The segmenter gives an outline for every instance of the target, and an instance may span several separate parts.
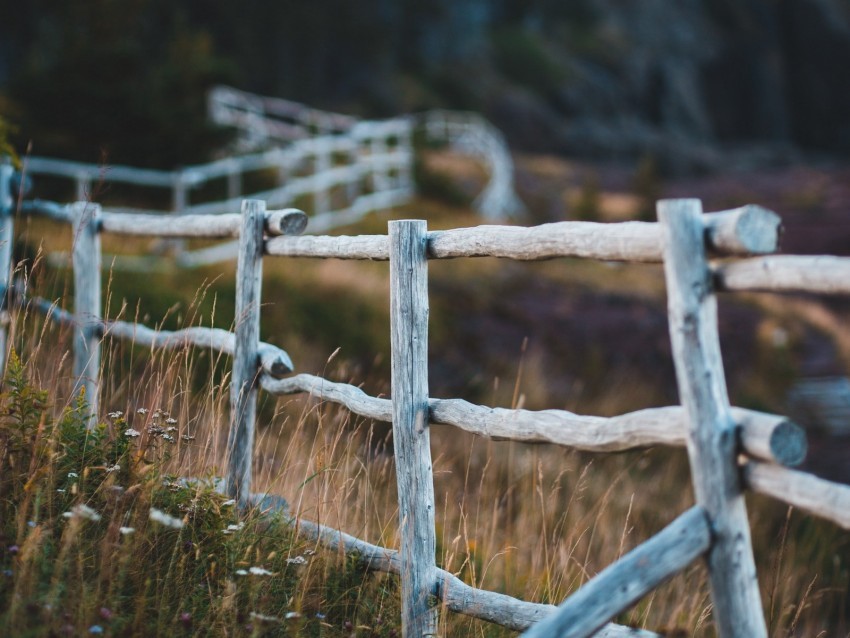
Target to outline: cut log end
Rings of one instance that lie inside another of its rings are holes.
[[[778,247],[781,230],[781,221],[778,215],[767,209],[757,205],[745,205],[742,209],[737,225],[737,234],[744,249],[751,254],[767,254],[775,252]]]
[[[266,230],[271,235],[299,235],[303,233],[307,226],[308,222],[308,217],[303,211],[293,208],[290,208],[277,211],[268,211],[266,218]]]
[[[800,465],[806,457],[808,449],[806,433],[798,424],[788,420],[780,422],[771,433],[769,444],[773,457],[779,464],[789,467],[794,467]]]
[[[273,346],[261,347],[259,354],[261,368],[268,374],[275,378],[281,378],[289,374],[294,371],[294,366],[288,354],[283,350]]]

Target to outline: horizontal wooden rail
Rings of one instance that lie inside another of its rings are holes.
[[[190,214],[182,215],[116,213],[105,211],[100,213],[97,231],[116,234],[159,237],[220,238],[238,237],[241,223],[241,214],[203,215]],[[307,215],[303,211],[293,208],[279,210],[270,210],[266,212],[264,225],[266,233],[272,236],[289,235],[297,235],[305,231],[308,221]],[[22,203],[21,212],[45,216],[57,221],[72,223],[71,207],[40,200],[33,200]]]
[[[716,265],[713,270],[717,290],[724,291],[763,291],[844,294],[850,293],[850,257],[778,255],[774,256],[749,259]]]
[[[437,567],[434,593],[449,610],[501,625],[516,631],[522,631],[554,613],[557,608],[552,605],[528,602],[503,594],[474,588],[446,570]],[[398,551],[374,545],[336,529],[302,519],[294,519],[292,524],[300,535],[315,541],[328,548],[340,550],[349,555],[356,555],[362,568],[387,573],[400,574],[401,563]],[[660,638],[655,633],[615,624],[607,624],[600,636],[606,638]],[[260,501],[267,495],[258,495],[253,501]]]
[[[192,327],[173,331],[153,329],[137,323],[99,320],[97,328],[100,335],[130,341],[137,345],[155,348],[182,348],[190,345],[203,348],[208,348],[233,356],[235,349],[235,335],[231,332],[218,328]],[[13,286],[11,298],[18,307],[31,307],[55,323],[71,327],[77,326],[78,322],[72,313],[45,299],[36,297],[25,297],[21,294],[22,286]],[[294,368],[291,358],[285,350],[271,344],[260,342],[258,348],[259,365],[267,375],[277,378],[292,372]]]
[[[478,406],[460,399],[431,399],[429,403],[431,423],[451,425],[475,434],[501,440],[511,440],[533,443],[552,443],[592,452],[610,452],[656,445],[685,446],[686,415],[680,406],[646,409],[614,417],[584,416],[561,410],[528,411]],[[804,459],[806,448],[805,432],[784,417],[733,407],[733,416],[741,431],[741,444],[747,454],[769,461],[786,465],[796,465]],[[279,381],[261,377],[262,388],[272,394],[308,393],[316,398],[341,404],[353,412],[365,417],[388,422],[392,421],[392,403],[390,399],[371,397],[357,387],[302,373]]]
[[[238,237],[241,225],[241,214],[205,215],[192,215],[121,214],[104,212],[101,216],[100,230],[107,233],[164,237],[184,237],[217,238]],[[267,211],[265,219],[265,229],[268,234],[274,236],[299,234],[305,230],[308,220],[306,213],[297,209],[291,208],[277,211]]]
[[[597,223],[593,222],[557,222],[533,227],[499,226],[484,226],[428,232],[428,256],[436,259],[487,256],[526,260],[541,260],[559,257],[579,257],[615,261],[658,262],[662,260],[661,226],[654,222]],[[706,237],[710,249],[725,254],[758,253],[771,252],[777,248],[779,222],[776,214],[757,206],[745,206],[739,209],[706,214],[704,218]],[[268,255],[353,259],[388,260],[389,242],[386,235],[328,237],[276,238],[267,242],[266,251]]]
[[[833,522],[845,529],[850,529],[850,486],[831,482],[806,473],[749,460],[743,467],[744,480],[748,487],[754,491],[775,498],[788,504]]]
[[[588,638],[604,626],[610,618],[627,609],[657,586],[685,568],[709,549],[711,542],[711,531],[706,512],[698,506],[689,510],[656,535],[598,574],[562,603],[556,612],[522,634],[523,638]]]

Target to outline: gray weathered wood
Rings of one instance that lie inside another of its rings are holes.
[[[708,549],[711,543],[711,530],[704,510],[698,506],[689,510],[653,537],[602,571],[564,601],[555,613],[522,634],[523,638],[586,638],[593,635],[612,617],[627,609],[657,586],[685,568]]]
[[[658,216],[663,230],[664,268],[668,294],[668,309],[671,340],[681,402],[688,416],[688,450],[697,503],[708,512],[715,538],[708,561],[715,620],[720,638],[766,638],[767,632],[762,609],[745,505],[738,472],[735,427],[728,400],[717,328],[717,304],[705,255],[704,228],[699,199],[662,200],[658,205]]]
[[[765,208],[755,205],[746,205],[740,208],[703,215],[703,220],[705,224],[708,247],[717,248],[723,253],[744,255],[773,253],[777,250],[781,223],[779,216]]]
[[[308,217],[303,211],[293,208],[287,208],[287,209],[267,211],[265,224],[266,232],[270,235],[301,235],[307,227],[308,221]]]
[[[153,348],[182,348],[190,345],[203,348],[209,348],[233,356],[235,352],[236,336],[231,332],[216,328],[192,327],[174,331],[155,330],[140,324],[117,321],[103,323],[101,328],[104,335],[130,341],[137,345],[149,346]],[[287,352],[271,344],[259,342],[257,346],[258,359],[256,364],[267,374],[273,377],[281,377],[293,371],[293,364]]]
[[[103,232],[128,235],[167,237],[184,237],[215,238],[238,237],[242,222],[240,214],[204,215],[189,214],[184,215],[111,213],[106,211],[101,215],[100,228]]]
[[[99,320],[96,326],[98,335],[130,341],[135,345],[156,348],[181,348],[192,346],[211,349],[230,356],[235,353],[235,334],[219,328],[193,327],[173,331],[156,330],[140,324],[121,321],[107,321]],[[56,323],[76,328],[79,325],[73,314],[61,308],[55,303],[39,297],[29,297],[24,294],[24,286],[17,282],[11,289],[12,302],[19,307],[29,307],[44,315]],[[293,365],[290,357],[286,351],[269,343],[258,342],[258,365],[266,375],[272,378],[282,377],[293,371]]]
[[[103,232],[128,235],[171,237],[224,238],[239,237],[243,218],[238,214],[197,214],[179,215],[135,214],[102,212],[98,228]],[[263,228],[271,235],[296,235],[302,233],[307,224],[307,214],[297,209],[292,208],[283,210],[266,212]]]
[[[452,574],[438,567],[435,571],[435,581],[433,592],[449,610],[501,625],[516,631],[522,631],[554,613],[557,609],[554,605],[526,602],[507,595],[471,587]],[[402,562],[398,551],[377,546],[333,528],[299,518],[292,521],[298,533],[331,549],[338,549],[357,556],[360,564],[366,569],[388,573],[400,574]],[[600,638],[660,638],[655,633],[615,624],[607,624],[596,636]]]
[[[779,255],[768,257],[747,259],[715,266],[714,273],[717,289],[727,291],[741,291],[754,290],[784,292],[805,292],[831,294],[850,294],[850,258],[830,256],[809,256]]]
[[[605,224],[590,222],[557,222],[533,227],[503,226],[483,226],[428,232],[428,257],[439,259],[465,257],[490,256],[524,260],[540,260],[558,257],[580,257],[614,261],[659,262],[663,259],[660,225],[652,222],[629,222]],[[738,254],[746,247],[759,252],[775,251],[778,239],[778,222],[775,214],[760,207],[748,206],[741,209],[704,215],[705,237],[709,248],[721,253]],[[389,258],[387,236],[375,236],[337,237],[314,236],[274,238],[267,243],[266,254],[295,257],[331,257],[345,259],[385,260]]]
[[[739,426],[741,447],[748,455],[788,467],[796,466],[804,461],[808,450],[808,443],[805,431],[799,425],[784,417],[732,407],[732,417]]]
[[[0,377],[4,373],[7,356],[7,327],[9,323],[8,300],[11,277],[12,246],[14,239],[14,223],[12,214],[14,202],[11,191],[12,185],[13,167],[8,158],[0,158],[0,286],[2,286],[2,297],[0,307]]]
[[[101,307],[101,250],[98,232],[99,204],[85,202],[76,202],[72,207],[74,217],[73,232],[73,248],[72,252],[75,296],[74,313],[77,323],[74,339],[74,373],[76,380],[74,388],[75,395],[84,388],[89,410],[89,427],[95,427],[98,408],[98,380],[100,369],[100,336],[99,331]]]
[[[426,222],[406,220],[389,222],[390,255],[391,390],[393,409],[393,436],[398,490],[401,545],[402,617],[403,635],[407,638],[419,638],[436,634],[437,613],[430,599],[435,578],[436,538],[434,512],[435,507],[428,421],[428,300],[426,242]]]
[[[240,244],[237,265],[235,340],[230,396],[231,401],[231,421],[227,447],[228,474],[227,479],[227,491],[243,509],[247,507],[250,496],[257,396],[258,356],[262,270],[262,253],[265,212],[265,203],[260,200],[245,200],[242,209],[243,222],[240,233]]]
[[[822,479],[807,473],[774,466],[764,463],[750,461],[745,464],[743,470],[744,480],[748,487],[754,491],[775,498],[795,507],[831,521],[846,529],[850,529],[850,486],[836,483]]]
[[[429,402],[430,422],[437,424],[451,425],[475,434],[499,440],[512,440],[533,443],[551,443],[594,452],[610,452],[657,445],[682,446],[686,444],[686,414],[680,406],[646,409],[613,417],[584,416],[561,410],[513,410],[475,405],[460,399],[446,399],[430,398]],[[805,431],[784,417],[741,408],[732,408],[732,414],[741,431],[741,442],[744,453],[772,462],[791,466],[801,463],[807,446]],[[329,381],[320,377],[303,373],[285,379],[275,380],[263,377],[261,383],[264,390],[273,394],[289,394],[305,392],[319,399],[335,402],[362,416],[388,422],[392,421],[392,404],[390,400],[369,396],[359,388],[348,384]]]
[[[276,256],[379,260],[389,260],[389,238],[385,235],[335,236],[315,236],[307,235],[300,237],[275,237],[267,240],[265,250],[266,254]]]

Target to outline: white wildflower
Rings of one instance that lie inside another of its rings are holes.
[[[114,411],[108,413],[107,416],[111,419],[115,420],[120,418],[124,415],[123,411]]]
[[[232,534],[243,529],[244,527],[244,522],[238,522],[240,523],[228,525],[226,529],[221,533],[226,534]]]
[[[294,557],[285,559],[287,564],[298,565],[303,565],[308,563],[307,559],[303,556],[298,556]]]
[[[55,491],[58,493],[62,493],[62,494],[66,493],[67,490],[62,488],[59,488]]]
[[[243,569],[239,569],[235,571],[235,574],[238,576],[245,576],[249,573],[245,570]]]
[[[67,474],[68,478],[78,478],[79,476],[80,475],[76,472],[70,472]]]
[[[128,428],[128,429],[124,431],[124,436],[131,438],[136,438],[140,436],[140,432],[132,428]]]
[[[281,619],[275,616],[262,614],[257,612],[250,612],[248,617],[254,620],[260,622],[273,623],[277,623],[281,622]]]
[[[183,528],[184,525],[183,520],[172,516],[156,508],[151,508],[149,516],[150,520],[172,528],[179,529]]]
[[[139,408],[136,410],[137,414],[144,415],[145,415],[150,411],[146,408]]]
[[[115,464],[111,466],[106,468],[106,474],[115,472],[120,471],[121,467],[119,464]]]
[[[181,436],[182,440],[187,442],[195,440],[197,438],[193,435],[185,435],[185,434]]]
[[[249,574],[257,576],[268,576],[275,575],[270,571],[261,567],[249,567]]]
[[[168,424],[173,425],[177,423],[177,420],[171,417],[168,417],[165,422]]]
[[[296,619],[301,617],[301,613],[294,611],[290,611],[292,612],[287,612],[285,616],[285,619],[289,620],[290,619]]]
[[[235,505],[236,501],[235,499],[228,499],[230,500],[224,501],[221,505],[222,507]]]
[[[171,427],[166,428],[166,432],[171,433],[171,432],[175,432],[179,429],[171,425]]]
[[[84,504],[79,504],[71,509],[73,510],[63,513],[63,517],[67,518],[78,517],[93,521],[100,521],[102,516],[90,507]]]
[[[131,527],[125,527],[123,526],[119,528],[119,532],[123,535],[129,535],[135,532],[135,528]]]
[[[162,434],[162,439],[167,441],[171,443],[174,443],[175,441],[174,437],[172,435],[165,433],[166,434]]]

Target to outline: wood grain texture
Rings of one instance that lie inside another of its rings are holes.
[[[428,257],[436,259],[489,256],[523,260],[542,260],[560,257],[581,257],[613,261],[658,262],[662,260],[661,230],[659,224],[652,222],[599,223],[591,222],[558,222],[531,227],[483,225],[428,233]],[[739,254],[743,251],[764,252],[775,250],[778,239],[778,219],[774,213],[757,206],[748,207],[706,215],[704,236],[709,248],[724,254]],[[314,236],[272,239],[267,243],[266,254],[283,256],[385,260],[389,258],[387,236],[376,236],[336,237]]]
[[[237,501],[239,508],[246,508],[249,503],[252,474],[252,467],[257,400],[258,356],[262,272],[262,253],[265,210],[265,203],[260,200],[245,200],[243,204],[239,251],[237,262],[235,337],[230,393],[231,421],[227,445],[227,493]]]
[[[119,321],[108,321],[102,320],[97,323],[97,330],[99,335],[128,341],[137,346],[145,346],[153,348],[182,348],[191,346],[213,350],[231,356],[235,353],[235,334],[219,328],[193,327],[173,331],[152,329],[142,324]],[[73,314],[61,308],[58,303],[37,297],[29,297],[24,293],[25,287],[22,283],[16,283],[11,290],[12,301],[17,307],[31,308],[59,324],[77,328],[78,324]],[[286,351],[269,343],[262,342],[258,344],[258,365],[269,378],[279,378],[291,373],[294,368],[290,357]]]
[[[497,624],[516,631],[522,631],[554,613],[557,608],[553,605],[523,601],[504,594],[474,588],[447,571],[436,567],[433,593],[449,610]],[[336,549],[350,555],[356,555],[361,566],[369,570],[401,574],[401,559],[398,551],[374,545],[336,529],[299,518],[293,520],[292,524],[300,535],[315,541],[330,549]],[[660,638],[655,633],[615,624],[609,622],[595,635],[599,638]]]
[[[705,511],[697,506],[687,511],[660,532],[599,573],[564,601],[554,613],[521,635],[525,638],[587,638],[594,635],[610,618],[627,609],[660,584],[685,568],[708,549],[711,543],[711,532]]]
[[[807,256],[780,255],[774,256],[748,259],[716,265],[713,270],[717,289],[725,291],[763,291],[844,294],[850,293],[850,258],[830,256]]]
[[[681,402],[688,416],[688,450],[697,503],[707,510],[715,537],[708,561],[715,620],[720,638],[759,638],[767,636],[751,543],[748,520],[736,462],[736,429],[729,405],[717,329],[717,304],[705,255],[704,226],[699,199],[661,200],[658,204],[658,214],[663,232],[665,277],[668,291],[668,310],[671,341]]]
[[[191,346],[211,349],[233,357],[236,350],[236,338],[234,333],[219,328],[192,327],[175,331],[155,330],[141,324],[119,321],[103,322],[101,329],[104,335],[129,341],[139,346],[148,346],[152,348],[181,348]],[[280,348],[271,344],[259,342],[257,348],[257,364],[264,372],[272,377],[281,377],[293,371],[293,365],[291,359],[287,352]]]
[[[686,412],[679,406],[646,409],[613,417],[584,416],[561,410],[514,410],[476,405],[463,400],[429,398],[430,423],[454,426],[472,433],[497,440],[510,440],[533,443],[551,443],[593,452],[610,452],[657,445],[686,446]],[[805,432],[784,417],[741,408],[732,408],[733,418],[740,429],[743,451],[752,456],[785,465],[797,465],[805,457],[806,443]],[[285,379],[275,380],[265,377],[261,379],[262,389],[273,394],[289,394],[305,392],[316,398],[337,403],[362,416],[388,422],[392,421],[392,402],[387,399],[371,397],[357,387],[302,373]]]
[[[746,205],[739,208],[703,215],[706,232],[707,246],[724,254],[737,255],[766,254],[776,252],[781,228],[781,221],[778,215],[760,206],[754,205]]]
[[[389,238],[385,235],[335,236],[313,236],[309,235],[300,237],[277,237],[267,240],[265,250],[266,254],[276,256],[322,258],[377,260],[385,261],[389,259]]]
[[[101,249],[98,231],[99,205],[86,202],[77,202],[72,205],[73,217],[73,244],[72,253],[74,284],[74,314],[77,323],[74,338],[74,375],[76,379],[73,392],[75,396],[84,388],[89,411],[89,428],[96,426],[98,407],[98,380],[100,369],[100,340],[99,327],[101,319]]]
[[[9,297],[9,289],[11,282],[11,273],[12,247],[14,240],[14,221],[12,215],[13,206],[12,185],[13,168],[8,158],[0,158],[0,286],[2,286],[2,297],[0,307],[0,374],[4,373],[7,356],[7,334]]]
[[[238,214],[201,214],[167,215],[118,213],[102,212],[99,227],[102,232],[127,235],[167,237],[226,238],[239,236],[242,224],[242,217]],[[307,224],[307,215],[296,208],[267,212],[264,217],[264,228],[271,235],[296,235],[302,233]]]
[[[289,235],[302,235],[308,224],[308,216],[302,211],[295,208],[287,208],[287,209],[267,211],[265,221],[265,228],[267,233],[274,236]]]
[[[843,528],[850,530],[850,486],[825,480],[807,473],[769,465],[765,463],[750,461],[745,464],[743,470],[744,480],[748,487],[754,491],[775,498],[795,507],[831,521]]]
[[[435,510],[428,413],[428,325],[429,315],[425,221],[389,221],[390,260],[391,389],[393,412],[393,439],[398,490],[401,545],[402,623],[403,635],[407,638],[422,638],[435,635],[437,627],[437,612],[431,601],[436,572],[435,557],[436,547]]]

